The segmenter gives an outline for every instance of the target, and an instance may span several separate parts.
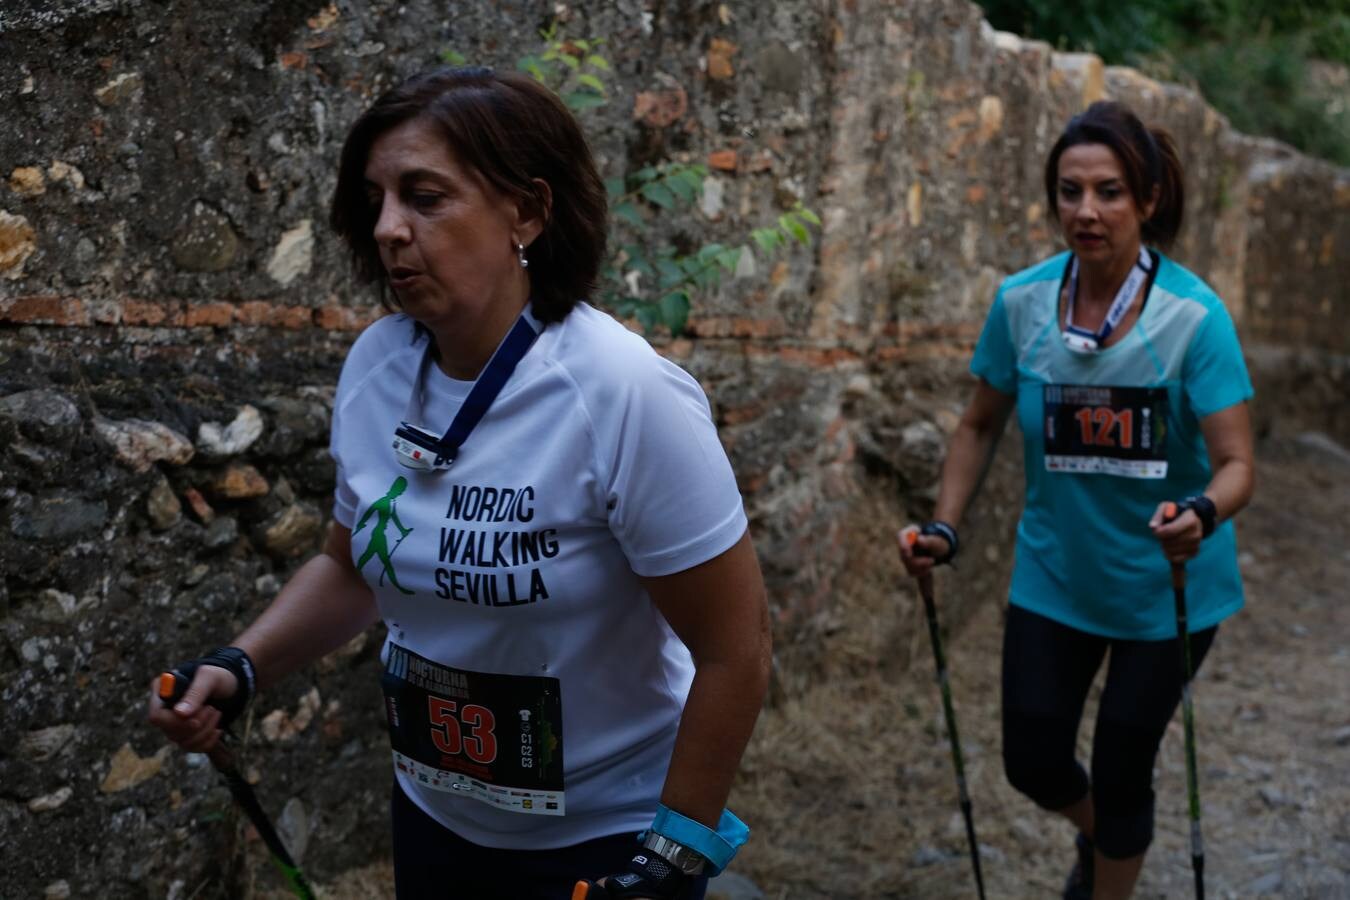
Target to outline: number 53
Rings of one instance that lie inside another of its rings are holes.
[[[460,711],[456,702],[433,696],[428,696],[428,711],[432,741],[438,750],[447,754],[462,754],[478,764],[491,764],[497,756],[497,741],[494,734],[495,718],[491,710],[479,705],[467,704]]]

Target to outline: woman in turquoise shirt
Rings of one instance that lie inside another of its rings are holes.
[[[1152,765],[1181,690],[1169,563],[1186,562],[1193,665],[1199,667],[1220,622],[1243,605],[1232,518],[1249,501],[1255,480],[1248,400],[1253,393],[1234,327],[1218,296],[1198,277],[1154,248],[1170,246],[1182,223],[1184,201],[1180,160],[1167,132],[1147,128],[1122,103],[1098,102],[1070,121],[1045,163],[1045,190],[1069,250],[1006,279],[994,301],[970,366],[980,382],[950,443],[933,521],[918,528],[918,556],[902,538],[899,550],[908,571],[917,576],[950,559],[957,549],[956,530],[1014,406],[1025,442],[1026,498],[1018,531],[1003,658],[1003,755],[1012,786],[1077,825],[1079,859],[1065,888],[1065,898],[1129,897],[1153,834]],[[1075,741],[1088,689],[1109,649],[1110,659],[1097,719],[1090,773],[1075,759]],[[1181,501],[1182,515],[1166,523],[1161,512],[1167,501]]]

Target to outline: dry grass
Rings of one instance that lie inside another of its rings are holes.
[[[1350,582],[1349,466],[1286,444],[1262,447],[1260,493],[1240,520],[1248,609],[1225,625],[1196,685],[1196,709],[1210,896],[1350,897],[1350,750],[1334,736],[1350,723],[1350,611],[1344,586]],[[764,713],[749,750],[733,801],[757,833],[735,865],[775,899],[970,897],[974,894],[964,832],[921,613],[912,599],[897,601],[894,613],[877,612],[872,634],[892,633],[897,655],[913,662],[900,672],[883,669],[825,680]],[[989,897],[1056,896],[1071,861],[1072,828],[1037,809],[1005,784],[999,756],[999,675],[1002,610],[989,602],[948,643],[952,683]],[[1156,769],[1157,835],[1136,896],[1146,898],[1188,896],[1191,888],[1186,824],[1184,755],[1178,717],[1163,742]],[[1080,740],[1080,758],[1087,759],[1099,687],[1092,692]],[[939,605],[962,584],[948,577],[938,582]]]

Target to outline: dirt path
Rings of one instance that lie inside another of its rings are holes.
[[[1209,897],[1350,898],[1350,545],[1350,454],[1285,441],[1260,447],[1257,499],[1238,521],[1248,607],[1224,626],[1195,687]],[[841,900],[845,898],[963,898],[975,896],[922,618],[910,622],[877,621],[896,641],[915,641],[913,669],[859,681],[828,683],[765,714],[752,743],[734,802],[756,826],[756,836],[733,868],[754,880],[768,900]],[[1004,781],[999,754],[998,696],[1002,609],[991,602],[948,643],[953,684],[990,898],[1057,898],[1071,858],[1072,830],[1019,796]],[[1184,802],[1186,777],[1178,716],[1162,745],[1157,769],[1158,831],[1136,896],[1142,900],[1190,897],[1191,883]],[[377,896],[388,882],[388,869],[377,865],[328,896]],[[1094,690],[1079,747],[1086,759],[1096,695]],[[709,898],[751,898],[753,892],[724,893],[714,888]]]
[[[1224,626],[1195,688],[1209,896],[1350,897],[1350,612],[1346,587],[1350,580],[1350,455],[1290,441],[1262,446],[1257,499],[1238,521],[1248,608]],[[772,716],[757,735],[749,760],[748,792],[761,811],[796,807],[769,826],[779,843],[749,847],[743,866],[770,898],[969,897],[974,895],[937,696],[924,647],[907,679],[867,683],[845,697],[828,684]],[[1056,897],[1070,862],[1072,831],[1010,790],[1003,778],[999,756],[998,693],[1002,609],[990,603],[950,643],[953,683],[990,897]],[[1187,897],[1191,889],[1184,801],[1185,776],[1179,715],[1165,738],[1157,766],[1158,830],[1136,897]],[[1084,759],[1091,738],[1088,723],[1079,744]]]

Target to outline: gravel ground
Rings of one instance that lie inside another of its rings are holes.
[[[1247,608],[1224,625],[1196,684],[1195,697],[1209,897],[1350,897],[1350,610],[1345,602],[1350,575],[1350,454],[1317,441],[1288,441],[1260,447],[1258,492],[1252,506],[1239,517],[1241,561],[1247,590]],[[920,647],[907,678],[873,678],[850,684],[827,684],[765,716],[748,757],[741,801],[751,800],[765,840],[749,847],[738,865],[772,898],[911,897],[939,898],[975,896],[928,647]],[[1002,607],[986,604],[948,644],[949,663],[989,897],[1056,897],[1071,863],[1072,828],[1015,793],[1003,780],[999,750],[999,677]],[[1182,734],[1178,712],[1160,751],[1157,768],[1158,830],[1136,894],[1140,898],[1187,897],[1191,891]],[[1086,760],[1097,690],[1093,692],[1080,741],[1080,757]],[[914,613],[913,630],[923,630],[921,614]]]

